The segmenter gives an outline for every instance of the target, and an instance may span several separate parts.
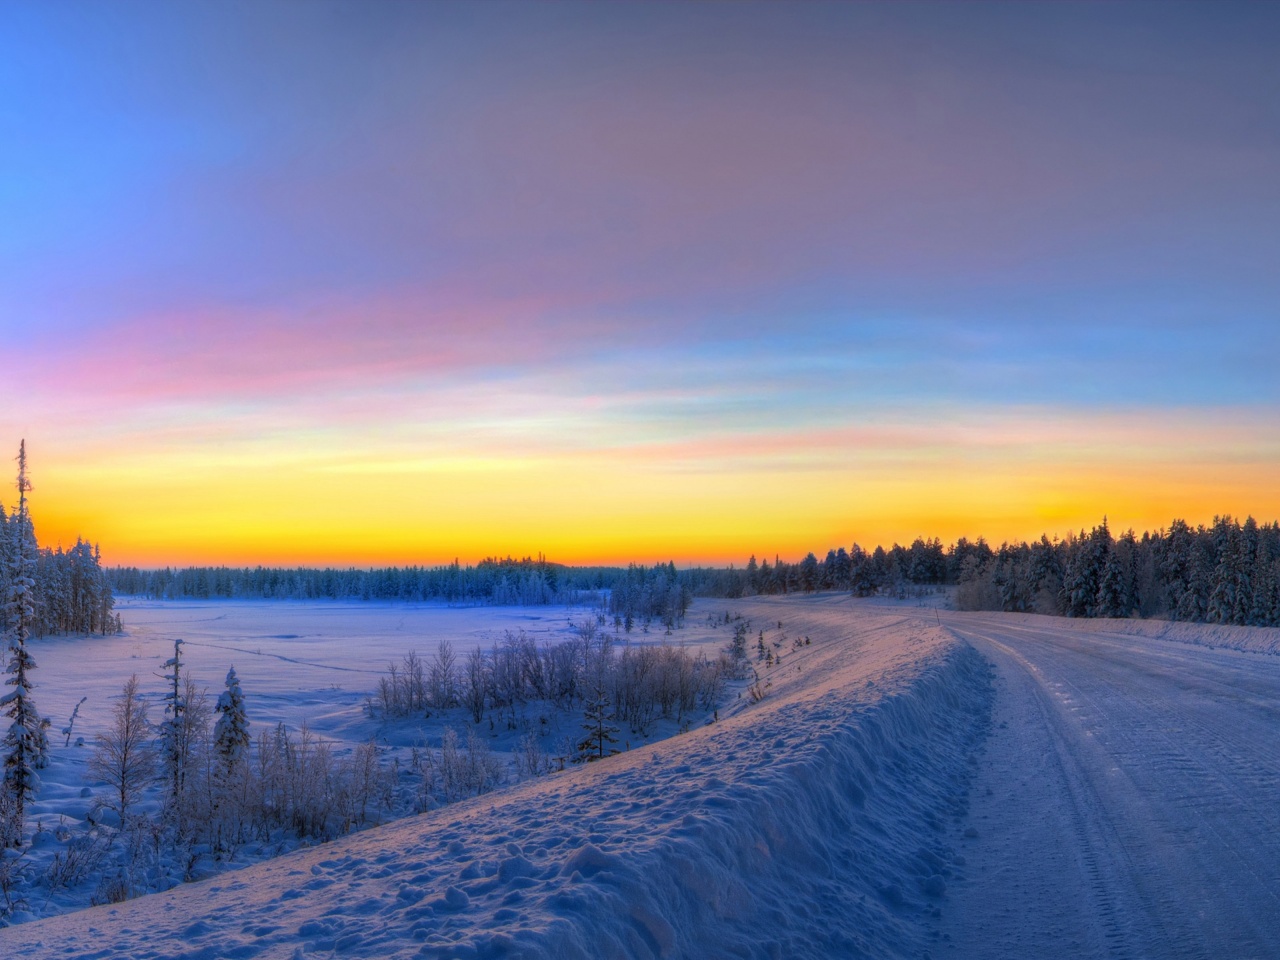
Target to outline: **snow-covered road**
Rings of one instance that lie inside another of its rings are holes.
[[[1106,624],[1083,625],[1037,617],[943,614],[943,622],[985,655],[997,668],[994,729],[978,771],[967,829],[978,836],[961,841],[969,879],[952,885],[941,930],[952,946],[946,957],[1280,957],[1280,658],[1109,632]]]

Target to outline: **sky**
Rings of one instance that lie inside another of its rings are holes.
[[[1021,539],[1091,527],[1150,529],[1220,515],[1280,516],[1280,4],[597,4],[0,2],[0,445],[28,444],[35,525],[43,546],[95,539],[109,564],[407,564],[542,553],[561,562],[723,563],[927,537]]]

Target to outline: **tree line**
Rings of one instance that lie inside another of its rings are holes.
[[[730,597],[841,589],[862,597],[882,593],[905,595],[913,587],[954,584],[960,609],[1033,612],[1071,617],[1140,617],[1239,625],[1280,626],[1280,522],[1263,523],[1218,515],[1210,525],[1191,526],[1181,519],[1156,532],[1112,534],[1106,518],[1097,527],[1051,540],[1046,534],[1034,542],[1007,542],[994,549],[984,540],[961,539],[946,548],[939,539],[917,539],[908,547],[897,544],[868,551],[857,545],[828,551],[823,561],[811,553],[798,563],[757,561],[753,555],[744,570],[723,572],[715,595]]]
[[[713,596],[717,571],[677,571],[675,564],[573,567],[547,561],[544,557],[516,559],[486,558],[475,565],[386,567],[370,569],[346,568],[194,567],[145,570],[133,566],[109,568],[105,576],[114,593],[160,599],[246,599],[432,601],[466,605],[550,605],[603,604],[628,630],[655,620],[671,630],[681,623],[696,592]]]
[[[916,538],[910,545],[837,547],[820,559],[812,552],[797,562],[751,556],[744,567],[676,569],[674,563],[620,567],[572,567],[537,559],[487,559],[474,566],[355,569],[192,568],[143,571],[130,567],[107,571],[108,589],[157,598],[247,598],[429,600],[468,604],[595,604],[612,616],[616,627],[648,629],[655,622],[670,630],[680,625],[694,597],[730,598],[837,590],[864,596],[945,585],[955,586],[958,605],[964,609],[1026,611],[1075,617],[1146,617],[1250,625],[1280,625],[1280,524],[1221,516],[1205,527],[1176,520],[1166,529],[1113,536],[1105,519],[1091,530],[1030,542],[1006,542],[995,548],[982,538],[945,545],[940,538]]]
[[[541,558],[508,558],[487,558],[474,565],[408,566],[367,569],[351,568],[192,567],[144,570],[133,566],[109,568],[106,575],[114,592],[160,599],[243,599],[441,601],[453,604],[538,605],[575,603],[608,587],[618,570],[602,567],[570,567]]]

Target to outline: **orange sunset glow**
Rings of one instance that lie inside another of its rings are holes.
[[[244,9],[240,31],[194,27],[177,8],[159,11],[136,36],[96,8],[49,26],[15,8],[0,82],[24,84],[4,124],[23,146],[0,157],[1,195],[0,317],[10,358],[0,390],[0,425],[12,448],[27,440],[41,543],[100,542],[107,564],[429,564],[541,553],[565,563],[743,564],[752,553],[790,558],[840,545],[1061,536],[1109,518],[1113,529],[1160,529],[1176,517],[1207,524],[1216,514],[1280,516],[1276,212],[1280,212],[1276,151],[1254,133],[1271,100],[1227,59],[1206,54],[1203,77],[1139,73],[1067,7],[1017,15],[1021,55],[982,28],[992,11],[918,19],[892,7],[735,8],[727,36],[718,10],[693,6],[578,8],[572,18],[530,8],[381,7],[386,30],[341,31],[310,10]],[[1152,64],[1178,63],[1184,36],[1171,28]],[[1060,55],[1063,35],[1092,51],[1088,67]]]

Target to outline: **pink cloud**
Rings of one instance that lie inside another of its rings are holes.
[[[593,330],[576,322],[543,322],[549,306],[536,300],[481,301],[428,295],[374,298],[363,303],[341,302],[298,309],[203,305],[144,316],[89,334],[81,342],[61,347],[56,378],[60,391],[70,390],[118,403],[200,400],[254,401],[302,391],[320,391],[387,382],[414,377],[454,377],[481,368],[534,364],[564,355],[592,338]],[[46,388],[52,386],[49,368],[39,364],[32,369]]]

